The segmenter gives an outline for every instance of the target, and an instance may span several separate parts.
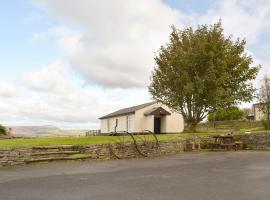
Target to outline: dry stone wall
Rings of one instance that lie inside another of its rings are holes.
[[[8,166],[19,165],[30,163],[41,162],[47,162],[61,160],[102,160],[115,159],[119,158],[115,154],[120,153],[123,149],[119,149],[118,145],[112,144],[90,144],[92,145],[77,146],[69,145],[59,146],[37,147],[30,148],[10,149],[0,149],[0,167]],[[148,150],[144,144],[138,144],[140,149],[144,149],[145,152],[147,152],[147,157],[151,157],[163,155],[174,154],[184,151],[184,145],[183,141],[179,140],[174,141],[165,141],[159,142],[159,146],[158,149],[154,149],[150,146]],[[124,154],[123,158],[134,158],[145,157],[139,153],[136,147],[133,143],[129,143],[124,146]],[[114,148],[114,152],[112,152],[112,148]]]
[[[243,142],[244,146],[245,149],[258,150],[270,150],[270,133],[257,133],[255,134],[249,134],[237,135],[236,134],[235,139]]]
[[[3,166],[9,166],[23,164],[25,163],[25,160],[30,159],[31,151],[31,149],[28,149],[24,148],[22,149],[8,149],[0,150],[0,167]]]
[[[247,134],[235,135],[234,138],[235,141],[241,141],[243,144],[243,148],[247,150],[270,150],[270,133],[253,133],[251,134]],[[201,138],[201,147],[206,149],[209,148],[209,143],[213,143],[214,142],[214,138],[211,136],[206,136]]]
[[[137,147],[134,143],[130,143],[124,144],[121,148],[115,144],[95,144],[79,146],[67,145],[60,146],[38,147],[29,148],[9,149],[0,149],[0,167],[8,166],[19,165],[30,163],[41,162],[47,162],[61,160],[103,160],[123,158],[124,159],[129,158],[152,157],[163,155],[174,154],[178,153],[183,152],[186,144],[185,140],[177,139],[179,140],[167,141],[160,141],[157,148],[153,145],[146,145],[141,143],[137,144]],[[245,149],[264,150],[270,150],[270,133],[259,133],[257,134],[250,134],[236,135],[235,139],[243,142]],[[207,137],[203,137],[200,142],[202,148],[207,148],[208,144],[214,139],[209,136]]]

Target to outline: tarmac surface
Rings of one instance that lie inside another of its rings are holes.
[[[192,153],[185,153],[173,156],[148,159],[118,160],[108,161],[96,161],[48,163],[6,168],[0,168],[0,200],[113,200],[219,200],[270,200],[270,152],[264,151],[250,151],[248,152],[214,152]]]

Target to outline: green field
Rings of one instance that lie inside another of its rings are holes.
[[[116,142],[123,137],[115,136],[93,136],[91,137],[46,137],[32,138],[28,138],[8,139],[0,140],[0,148],[18,148],[25,147],[46,146],[69,145],[76,145],[99,144],[107,144],[112,142]],[[182,132],[184,133],[174,134],[167,134],[157,135],[159,141],[173,140],[177,138],[181,138],[185,139],[185,138],[189,137],[190,133],[188,133]],[[209,135],[222,134],[226,134],[228,130],[208,130],[208,132],[198,132],[194,135],[196,135],[200,137]],[[256,133],[265,132],[265,130],[259,129],[249,129],[252,133]],[[243,130],[241,130],[234,133],[236,134],[243,134],[247,129]],[[124,139],[127,140],[131,140],[130,136],[125,136]],[[143,136],[134,136],[137,137],[145,137]]]
[[[106,144],[116,142],[122,139],[123,139],[123,137],[115,136],[94,136],[90,137],[46,137],[32,138],[28,138],[8,139],[0,140],[0,148],[15,148],[28,147],[43,146],[47,146],[68,145],[77,145],[98,144]],[[158,139],[161,140],[170,140],[175,139],[178,137],[183,137],[187,134],[167,134],[165,135],[158,135]],[[124,136],[124,140],[129,141],[132,139],[128,136]],[[134,136],[137,137],[144,137],[142,136]]]

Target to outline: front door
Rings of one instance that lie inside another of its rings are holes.
[[[161,122],[159,117],[154,117],[154,133],[158,134],[161,133]]]

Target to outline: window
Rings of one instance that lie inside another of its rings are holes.
[[[132,126],[131,123],[132,125],[132,116],[131,115],[126,117],[126,123],[127,121],[126,126],[126,128],[127,132],[131,132],[132,127],[131,129]]]
[[[109,134],[110,130],[110,119],[107,119],[107,131]]]
[[[129,125],[128,121],[129,117],[127,115],[126,118],[126,129],[127,133],[129,129],[128,127]]]

